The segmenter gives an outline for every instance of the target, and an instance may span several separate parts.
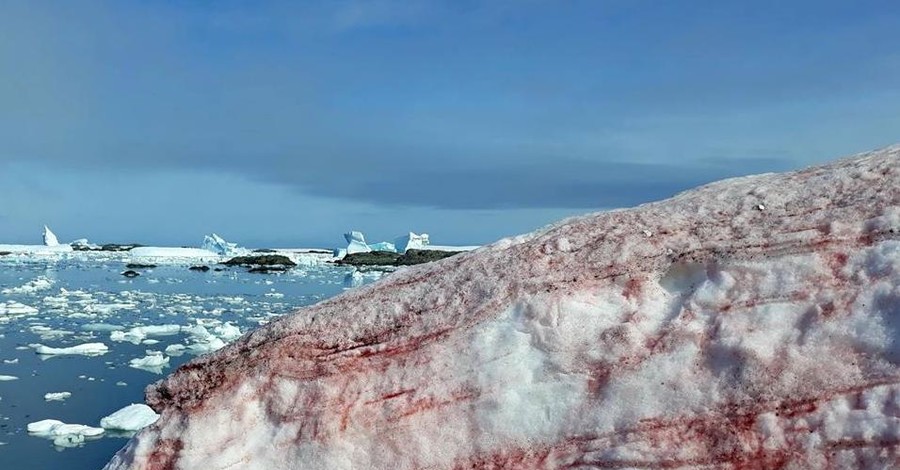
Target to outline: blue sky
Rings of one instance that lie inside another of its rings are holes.
[[[900,3],[893,1],[785,1],[499,0],[342,0],[315,2],[10,1],[0,2],[0,242],[38,242],[42,223],[50,224],[62,239],[196,245],[208,231],[251,246],[337,245],[344,230],[361,229],[372,239],[389,239],[407,230],[430,232],[435,243],[482,243],[535,228],[565,216],[655,200],[718,178],[794,168],[896,143],[900,134]]]

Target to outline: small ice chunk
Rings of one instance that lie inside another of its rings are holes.
[[[102,343],[87,343],[63,348],[56,348],[50,347],[40,344],[32,344],[28,346],[33,348],[37,354],[46,355],[76,355],[95,356],[105,354],[109,351],[108,347]]]
[[[150,407],[144,404],[131,404],[101,419],[100,424],[102,428],[109,430],[132,431],[137,431],[154,423],[160,417]]]
[[[7,375],[0,375],[0,381],[9,381],[18,380],[18,378],[17,376]]]
[[[9,301],[5,302],[0,302],[0,316],[7,315],[32,315],[38,313],[38,309],[15,301]]]
[[[44,395],[45,401],[63,401],[72,396],[71,392],[49,392]]]
[[[135,368],[159,374],[161,374],[163,369],[169,365],[169,357],[164,356],[162,352],[156,351],[146,351],[147,355],[141,358],[136,358],[129,361],[129,366]]]

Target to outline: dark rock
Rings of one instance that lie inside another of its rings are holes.
[[[189,270],[193,271],[206,272],[210,270],[209,266],[202,265],[200,266],[193,266],[189,267]]]
[[[366,253],[356,253],[348,255],[336,263],[341,265],[360,266],[403,266],[421,264],[439,260],[452,256],[461,252],[429,250],[418,250],[412,249],[401,255],[393,252],[377,251]]]
[[[282,255],[268,255],[257,255],[239,256],[221,263],[228,266],[295,266],[297,265],[287,257]]]
[[[12,254],[12,252],[6,251],[0,251],[0,256],[5,256],[11,254]]]
[[[395,264],[401,266],[421,264],[435,261],[455,255],[462,252],[456,251],[421,250],[415,249],[411,249],[406,251],[403,255],[398,258]]]
[[[216,272],[220,272],[225,270],[222,268],[217,268],[219,267],[212,269]]]
[[[342,259],[336,263],[341,265],[360,266],[377,266],[394,265],[401,255],[395,252],[379,251],[372,251],[374,252],[348,254]]]
[[[129,278],[133,278],[139,276],[141,274],[133,270],[128,270],[121,273],[124,276]]]
[[[270,274],[286,272],[289,268],[285,266],[273,265],[271,266],[259,266],[253,267],[247,271],[249,273]]]
[[[256,249],[252,251],[255,253],[274,253],[277,251],[273,249]]]
[[[129,251],[134,248],[144,246],[139,244],[105,244],[101,246],[99,251],[110,251],[114,252]]]
[[[133,263],[128,263],[126,266],[127,269],[146,269],[155,268],[158,266],[153,264]]]

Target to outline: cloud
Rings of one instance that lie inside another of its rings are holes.
[[[685,5],[636,12],[625,2],[578,3],[351,0],[318,4],[222,2],[214,9],[188,4],[3,2],[0,18],[0,164],[30,160],[64,168],[113,170],[123,176],[153,168],[237,175],[309,195],[386,205],[457,209],[614,207],[646,202],[722,177],[779,170],[889,143],[898,126],[894,77],[897,55],[883,55],[895,33],[890,18],[839,20],[839,40],[829,39],[835,28],[779,29],[775,23],[761,23],[771,34],[761,38],[723,7],[706,16],[681,11],[685,24],[669,21]],[[770,58],[780,39],[789,44],[785,54]],[[802,45],[824,45],[807,59]],[[835,22],[811,18],[819,26]],[[879,47],[858,47],[868,41]]]

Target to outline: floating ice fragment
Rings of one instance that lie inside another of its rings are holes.
[[[144,404],[131,404],[101,419],[100,424],[102,428],[109,430],[132,431],[137,431],[154,423],[160,417],[150,407]]]
[[[158,374],[161,374],[162,369],[169,365],[169,357],[164,356],[162,352],[156,351],[150,351],[148,350],[145,357],[132,359],[128,362],[130,367],[147,371]]]
[[[6,302],[0,302],[0,316],[27,315],[38,314],[38,309],[15,301],[8,301]]]
[[[5,375],[0,375],[0,381],[9,381],[18,380],[18,378],[17,376]]]
[[[102,343],[86,343],[70,347],[58,348],[49,347],[41,344],[32,344],[28,346],[33,348],[37,354],[46,355],[76,355],[95,356],[105,354],[109,351],[108,347]]]
[[[49,392],[44,395],[45,401],[63,401],[72,396],[71,392]]]

